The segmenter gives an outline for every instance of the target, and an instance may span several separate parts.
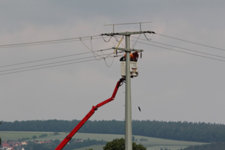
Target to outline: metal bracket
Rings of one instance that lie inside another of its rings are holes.
[[[125,48],[117,48],[117,50],[128,51],[134,51],[143,52],[145,50],[139,49],[129,49],[129,50]],[[112,47],[112,49],[116,49],[116,47]]]

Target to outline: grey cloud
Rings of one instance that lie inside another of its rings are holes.
[[[95,1],[22,1],[18,2],[10,1],[0,1],[0,33],[1,44],[64,38],[98,34],[112,31],[112,27],[104,27],[103,24],[128,22],[151,21],[153,23],[144,25],[142,30],[153,30],[160,33],[218,47],[225,48],[224,41],[225,35],[224,22],[221,16],[224,12],[224,1],[214,1],[210,2],[200,1],[151,1],[147,0],[135,1],[108,1],[99,0]],[[132,80],[133,119],[148,120],[185,121],[199,121],[224,123],[222,116],[224,103],[224,63],[216,61],[162,49],[137,43],[135,47],[144,49],[143,58],[139,62],[139,77]],[[0,119],[5,121],[40,119],[81,119],[89,110],[95,104],[110,97],[115,84],[120,77],[120,64],[117,58],[111,68],[107,68],[103,61],[78,64],[8,75],[0,76],[0,98],[1,102],[0,109],[1,114]],[[4,49],[0,50],[0,61],[1,65],[57,56],[88,51],[79,41],[73,43]],[[114,101],[98,110],[92,118],[97,120],[106,119],[115,119],[124,120],[124,85]],[[215,54],[223,56],[224,52],[178,41],[155,35],[151,39],[155,41]],[[112,47],[117,42],[105,44],[103,40],[93,41],[95,49]],[[121,26],[116,27],[116,31],[139,30],[139,25]],[[139,105],[142,109],[142,115],[135,111]],[[90,47],[90,41],[84,42]],[[13,111],[6,113],[9,107]]]

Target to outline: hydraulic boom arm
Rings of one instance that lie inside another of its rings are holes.
[[[95,106],[93,106],[91,110],[89,112],[77,125],[65,138],[56,148],[55,150],[62,150],[65,145],[69,142],[76,133],[86,122],[94,113],[98,108],[108,103],[113,100],[114,100],[114,99],[119,88],[122,84],[124,80],[124,78],[121,78],[117,83],[115,87],[114,91],[111,97],[108,99],[100,103]]]

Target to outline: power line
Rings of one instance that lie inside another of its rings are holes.
[[[134,48],[141,35],[140,33],[137,39],[136,37],[136,41],[133,43],[132,48]],[[144,33],[144,35],[145,35],[145,34]]]
[[[103,41],[107,43],[110,42],[110,41],[112,37],[111,35],[107,41],[102,35],[102,39],[105,40]]]
[[[91,37],[90,42],[91,48],[90,48],[83,42],[81,38],[80,39],[80,40],[85,47],[90,50],[93,54],[93,55],[97,61],[101,60],[101,58],[99,59],[97,59],[95,55],[99,56],[97,55],[99,54],[96,54],[93,50],[92,42],[92,38]]]
[[[37,62],[46,61],[50,60],[63,58],[68,57],[80,55],[91,53],[93,52],[82,52],[84,53],[79,53],[75,54],[67,55],[56,57],[49,58],[36,60],[32,61],[24,62],[13,64],[6,65],[0,66],[0,68],[8,67],[15,66],[19,65],[32,63]],[[108,50],[112,48],[109,48],[107,49],[95,50],[98,51]]]
[[[102,38],[98,35],[94,35],[92,36],[78,37],[72,38],[61,39],[53,40],[40,41],[34,42],[19,43],[13,44],[8,44],[0,45],[0,48],[4,48],[19,47],[28,46],[41,45],[52,44],[56,43],[60,43],[71,42],[80,41],[80,37],[81,38],[84,40],[89,40],[90,37],[92,37],[94,39],[100,39]]]
[[[40,64],[36,65],[23,67],[10,69],[6,70],[0,70],[0,72],[6,72],[14,70],[18,70],[30,68],[42,66],[54,64],[67,62],[72,61],[74,61],[84,59],[91,58],[94,56],[89,56],[91,57],[86,57],[74,59],[66,60],[55,62],[48,63],[44,64]],[[110,54],[104,54],[100,56],[108,55]],[[114,53],[109,53],[112,54]]]
[[[210,48],[216,49],[219,50],[225,51],[225,49],[220,48],[212,46],[199,43],[186,40],[185,40],[178,38],[174,37],[161,34],[155,33],[158,35],[163,36],[168,38],[172,38],[173,39],[182,41],[194,44],[207,47]]]
[[[208,55],[216,57],[225,58],[224,56],[221,56],[209,53],[204,52],[200,52],[195,50],[185,48],[172,45],[158,42],[154,41],[150,41],[145,39],[140,38],[140,40],[146,41],[159,44],[172,47],[181,49],[194,52],[206,55]]]
[[[49,66],[37,68],[24,70],[17,71],[4,73],[1,73],[0,76],[3,75],[11,74],[23,72],[37,70],[41,69],[54,67],[66,65],[79,63],[91,61],[94,61],[96,59],[92,59],[90,60],[82,61],[70,63],[65,64],[61,64],[52,66]]]
[[[220,61],[225,62],[225,60],[215,58],[201,55],[197,54],[195,54],[187,52],[182,51],[169,48],[164,47],[151,44],[142,42],[138,42],[138,43],[142,43],[143,44],[152,46],[165,49],[174,51],[187,54],[201,57],[210,59]]]
[[[43,67],[30,69],[25,70],[21,70],[12,72],[1,73],[0,76],[3,75],[12,74],[17,73],[30,71],[42,69],[55,67],[67,65],[79,63],[82,63],[91,61],[95,61],[95,59],[91,59],[89,60],[81,61],[68,63],[55,65]],[[110,56],[113,57],[120,57],[118,56]],[[121,54],[120,56],[122,56]],[[109,56],[108,58],[110,58]]]

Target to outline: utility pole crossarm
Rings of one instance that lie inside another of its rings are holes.
[[[145,50],[139,49],[129,49],[129,50],[125,48],[120,48],[112,47],[112,49],[115,49],[125,51],[134,51],[143,52]]]
[[[137,31],[133,32],[127,32],[113,33],[105,33],[101,34],[101,36],[105,36],[103,35],[108,36],[121,35],[129,36],[133,34],[143,34],[147,33],[151,34],[155,34],[155,32],[153,31]]]

